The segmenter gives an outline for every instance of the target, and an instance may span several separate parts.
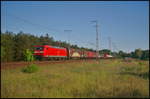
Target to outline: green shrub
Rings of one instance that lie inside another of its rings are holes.
[[[38,66],[34,64],[31,64],[26,67],[22,69],[24,70],[21,70],[26,73],[32,73],[38,71]]]
[[[24,57],[25,61],[34,61],[33,52],[31,50],[27,49],[26,49],[24,53]]]

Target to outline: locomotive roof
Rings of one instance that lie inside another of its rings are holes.
[[[62,47],[52,46],[48,46],[51,47],[56,48],[65,49]]]
[[[48,45],[37,45],[33,47],[50,47],[54,48],[65,49],[62,47],[52,46]]]

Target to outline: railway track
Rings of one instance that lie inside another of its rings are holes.
[[[1,69],[7,69],[21,67],[27,66],[29,64],[33,64],[31,63],[36,64],[38,64],[36,65],[42,66],[50,64],[59,64],[66,63],[79,62],[92,62],[96,61],[92,59],[87,59],[85,60],[67,60],[53,61],[41,61],[27,62],[13,62],[1,63]]]

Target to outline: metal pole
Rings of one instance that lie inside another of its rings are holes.
[[[68,32],[68,42],[69,46],[68,44],[68,50],[70,54],[70,33],[69,32],[73,31],[71,30],[64,30],[64,32]],[[70,57],[67,58],[70,59]]]
[[[96,23],[96,51],[97,55],[96,59],[98,60],[99,52],[99,44],[98,40],[99,42],[98,33],[98,21],[96,20],[92,21],[90,21]]]
[[[111,53],[111,37],[108,37],[109,45],[110,55]]]
[[[68,33],[68,44],[69,44],[68,48],[70,48],[70,33],[69,32],[73,31],[71,30],[65,30],[63,31]]]
[[[98,44],[99,46],[98,39],[98,22],[96,20],[96,47],[97,51],[96,49],[97,53],[97,60],[98,58],[99,52],[99,48]]]

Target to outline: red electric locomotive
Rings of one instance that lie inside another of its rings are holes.
[[[33,47],[35,47],[34,54],[34,56],[39,59],[46,58],[58,58],[56,59],[61,58],[67,58],[68,54],[67,49],[65,48],[57,47],[46,45],[38,45]]]

